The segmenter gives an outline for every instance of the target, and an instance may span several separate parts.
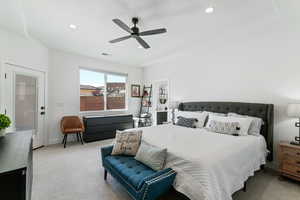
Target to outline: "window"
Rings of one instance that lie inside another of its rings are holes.
[[[84,69],[80,69],[80,111],[101,111],[105,110],[126,109],[126,84],[127,76],[112,73],[102,72],[93,71]]]

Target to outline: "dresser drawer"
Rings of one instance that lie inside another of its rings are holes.
[[[294,176],[300,177],[300,167],[298,166],[285,163],[283,163],[282,166],[282,172],[290,174]]]
[[[287,156],[282,159],[283,164],[287,164],[294,165],[298,167],[300,167],[300,158],[290,157],[291,156]]]
[[[287,147],[282,147],[282,152],[284,156],[288,156],[296,158],[299,158],[300,160],[300,149],[291,148]]]

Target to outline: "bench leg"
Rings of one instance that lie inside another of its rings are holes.
[[[244,183],[243,191],[246,192],[247,190],[247,182]]]
[[[104,179],[106,182],[107,178],[107,171],[108,170],[104,169]]]

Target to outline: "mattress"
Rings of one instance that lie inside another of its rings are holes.
[[[142,128],[143,132],[143,140],[151,144],[168,149],[168,155],[165,168],[171,167],[178,173],[173,185],[176,190],[184,194],[192,200],[232,200],[232,194],[244,187],[244,183],[249,177],[254,175],[254,172],[260,168],[260,166],[266,163],[267,149],[264,137],[260,136],[233,136],[210,132],[205,129],[199,129],[187,128],[168,124]]]

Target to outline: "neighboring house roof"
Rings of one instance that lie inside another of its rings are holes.
[[[102,90],[104,87],[103,86],[97,87],[89,85],[80,85],[80,89],[87,90]]]

